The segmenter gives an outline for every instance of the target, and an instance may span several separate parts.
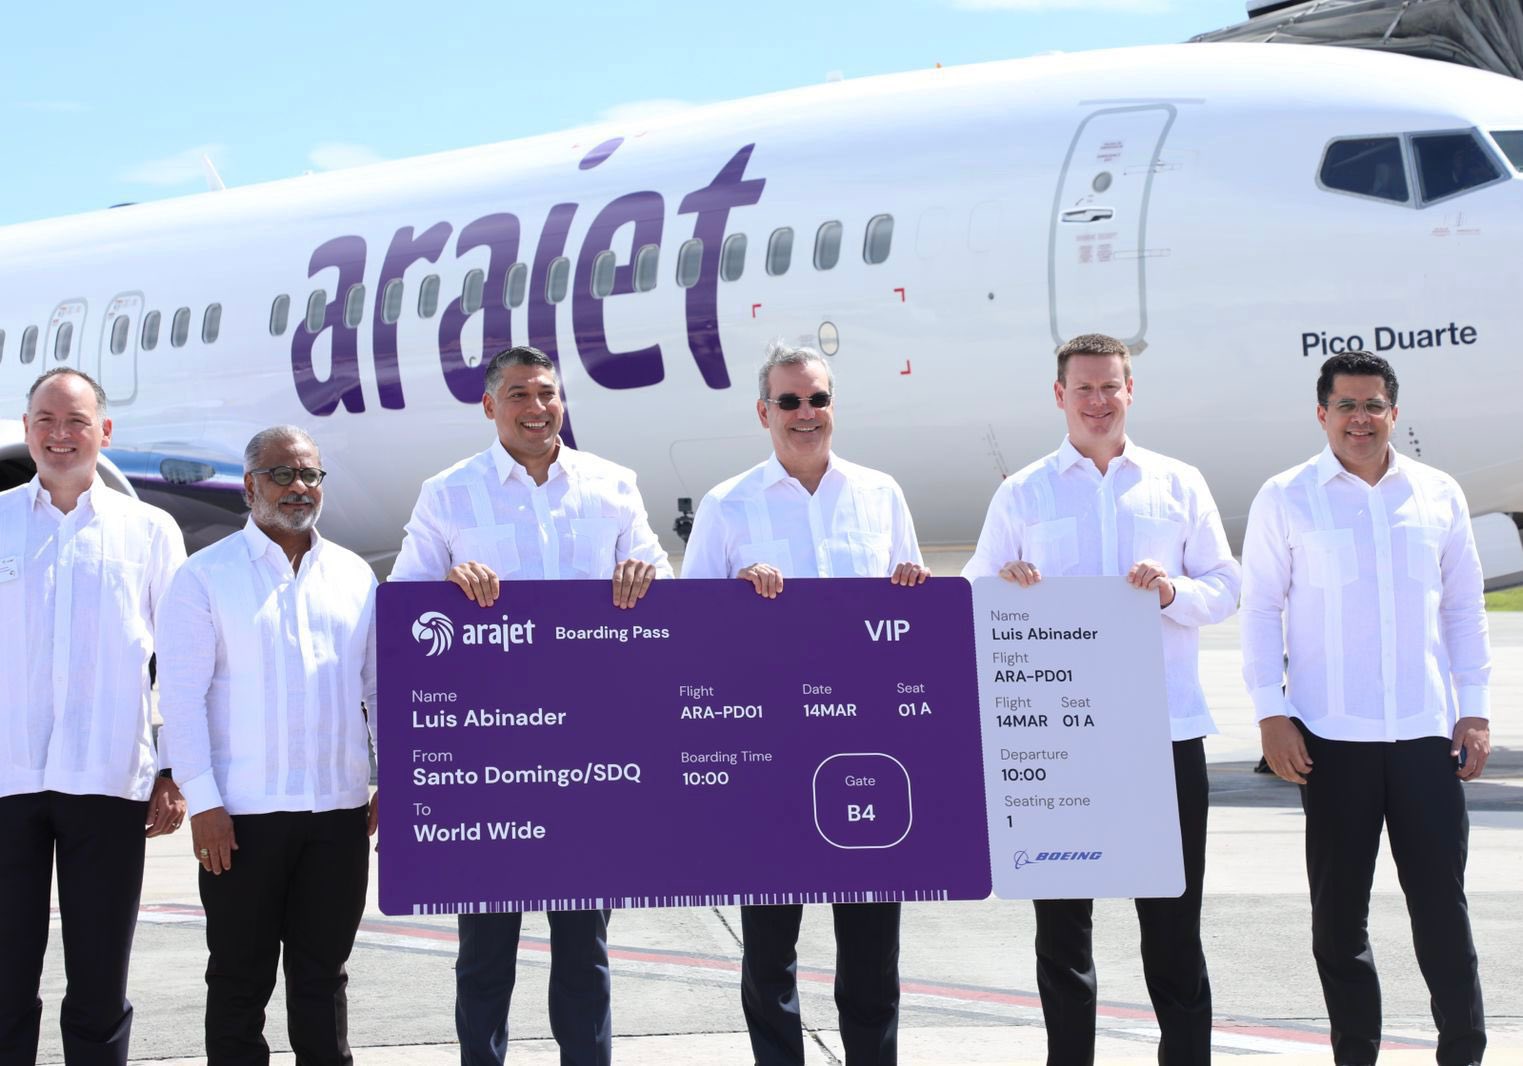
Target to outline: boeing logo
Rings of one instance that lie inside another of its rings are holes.
[[[1019,850],[1013,856],[1013,867],[1018,870],[1033,863],[1045,862],[1099,861],[1102,857],[1102,851],[1039,851],[1033,856],[1026,850]]]
[[[430,657],[440,655],[449,650],[452,645],[454,636],[454,627],[450,618],[440,612],[430,611],[421,615],[413,624],[412,635],[417,643],[432,643],[426,655]]]

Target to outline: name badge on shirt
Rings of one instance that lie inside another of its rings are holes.
[[[20,573],[19,557],[15,556],[0,559],[0,582],[5,582],[16,579]]]

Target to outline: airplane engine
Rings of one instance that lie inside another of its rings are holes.
[[[25,443],[23,426],[19,420],[0,420],[0,491],[24,484],[35,475],[36,470]],[[98,458],[97,469],[103,481],[108,487],[134,498],[139,496],[128,479],[114,463],[103,454]]]

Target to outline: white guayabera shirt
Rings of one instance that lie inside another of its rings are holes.
[[[1165,676],[1173,741],[1183,741],[1218,732],[1198,679],[1199,627],[1223,621],[1236,610],[1240,579],[1215,503],[1203,478],[1194,467],[1125,441],[1122,454],[1110,462],[1104,475],[1065,438],[1060,449],[1007,478],[993,495],[974,555],[961,572],[968,579],[996,575],[1005,564],[1016,560],[1034,564],[1044,578],[1072,575],[1124,577],[1136,562],[1149,559],[1163,566],[1175,586],[1175,599],[1162,611]]]
[[[38,479],[0,494],[0,660],[5,666],[0,689],[0,797],[44,791],[148,800],[158,765],[152,738],[148,661],[153,652],[154,616],[176,569],[186,558],[181,533],[168,513],[114,491],[97,478],[67,515],[59,511]]]
[[[1458,716],[1488,717],[1490,657],[1482,573],[1463,492],[1450,476],[1389,449],[1388,471],[1373,487],[1345,469],[1328,447],[1320,455],[1265,482],[1251,507],[1243,551],[1242,635],[1245,679],[1259,720],[1280,714],[1298,718],[1316,735],[1331,740],[1390,741],[1452,735]]]

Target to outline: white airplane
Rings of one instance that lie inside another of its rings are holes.
[[[627,127],[609,126],[0,229],[0,387],[18,418],[0,425],[0,467],[13,483],[29,475],[18,422],[25,388],[42,369],[67,363],[100,377],[117,429],[104,470],[113,484],[176,511],[193,548],[241,521],[240,449],[256,429],[281,421],[309,427],[331,475],[323,530],[387,569],[422,479],[487,444],[479,362],[509,343],[532,342],[556,358],[563,374],[570,441],[636,469],[654,525],[670,530],[681,498],[692,498],[766,454],[767,439],[754,422],[754,373],[769,338],[809,338],[832,358],[839,382],[838,452],[898,477],[927,545],[971,544],[997,481],[1055,447],[1063,429],[1050,392],[1055,344],[1076,332],[1110,332],[1137,350],[1133,437],[1201,467],[1235,539],[1262,479],[1312,454],[1323,442],[1313,414],[1316,370],[1327,353],[1362,346],[1390,356],[1402,380],[1396,447],[1455,474],[1468,494],[1491,578],[1523,572],[1523,551],[1511,515],[1523,512],[1523,362],[1523,83],[1437,62],[1340,49],[1194,44],[1063,55],[832,83],[697,109]]]

